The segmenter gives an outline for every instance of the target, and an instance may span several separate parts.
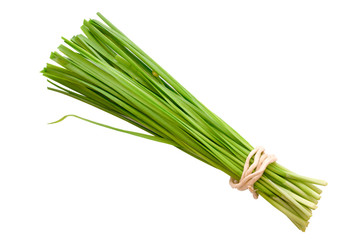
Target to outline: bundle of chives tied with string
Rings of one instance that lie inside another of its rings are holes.
[[[231,176],[230,185],[241,190],[250,189],[256,198],[258,194],[287,216],[300,230],[304,231],[320,197],[321,190],[314,185],[326,185],[325,181],[304,177],[294,173],[278,164],[274,156],[265,154],[262,148],[254,148],[233,129],[201,103],[187,90],[102,15],[98,14],[105,24],[96,20],[85,21],[81,28],[84,34],[77,35],[70,40],[63,38],[67,46],[61,44],[58,48],[63,55],[57,52],[51,53],[51,59],[60,66],[48,64],[42,73],[53,86],[48,89],[71,97],[91,105],[122,119],[144,130],[147,134],[128,131],[115,128],[73,115],[68,115],[62,118],[58,122],[69,116],[77,117],[83,120],[119,131],[171,145],[208,164]]]

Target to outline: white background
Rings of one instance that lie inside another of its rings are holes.
[[[21,239],[225,239],[324,239],[331,237],[359,238],[359,164],[360,44],[360,1],[104,1],[64,1],[1,1],[1,53],[0,196],[0,240]],[[253,200],[251,194],[230,189],[226,175],[169,146],[130,136],[89,124],[76,119],[69,119],[57,125],[46,125],[66,114],[71,113],[125,129],[136,130],[133,126],[77,101],[46,90],[46,80],[39,72],[49,60],[49,54],[62,42],[60,36],[70,37],[79,32],[83,19],[95,18],[97,10],[101,12],[142,48],[206,105],[238,131],[253,145],[264,145],[269,153],[276,154],[281,164],[300,174],[323,179],[329,182],[314,213],[307,231],[303,234],[282,214],[263,199]]]

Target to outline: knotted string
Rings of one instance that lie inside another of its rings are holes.
[[[246,159],[242,175],[239,181],[236,180],[231,177],[229,182],[231,187],[243,191],[248,189],[253,195],[254,199],[258,199],[258,194],[254,188],[254,184],[257,180],[261,178],[268,165],[276,161],[277,159],[275,155],[271,155],[265,154],[265,149],[262,147],[257,147],[251,151]],[[250,160],[255,154],[254,161],[250,166]]]

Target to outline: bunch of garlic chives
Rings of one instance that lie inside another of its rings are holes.
[[[53,52],[50,58],[60,66],[49,64],[42,72],[53,86],[48,89],[71,97],[91,105],[130,123],[149,133],[147,134],[133,132],[115,128],[73,115],[68,115],[111,129],[171,145],[208,164],[222,171],[235,179],[240,179],[246,157],[253,148],[243,137],[202,104],[188,91],[103,16],[97,13],[106,25],[96,20],[85,21],[81,29],[84,33],[73,37],[70,41],[63,38],[68,47],[61,44],[58,49],[61,53]],[[264,174],[254,185],[255,190],[268,202],[287,216],[300,230],[304,231],[320,197],[321,190],[313,184],[326,185],[326,181],[300,176],[276,163],[269,165]]]

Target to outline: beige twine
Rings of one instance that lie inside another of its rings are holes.
[[[253,195],[254,199],[258,199],[258,194],[253,186],[257,180],[261,178],[268,165],[276,161],[277,159],[275,155],[271,155],[265,154],[265,149],[262,147],[257,147],[251,151],[246,159],[242,175],[240,181],[236,180],[231,177],[229,182],[231,187],[243,191],[248,189]],[[250,167],[250,160],[255,154],[254,161]]]

